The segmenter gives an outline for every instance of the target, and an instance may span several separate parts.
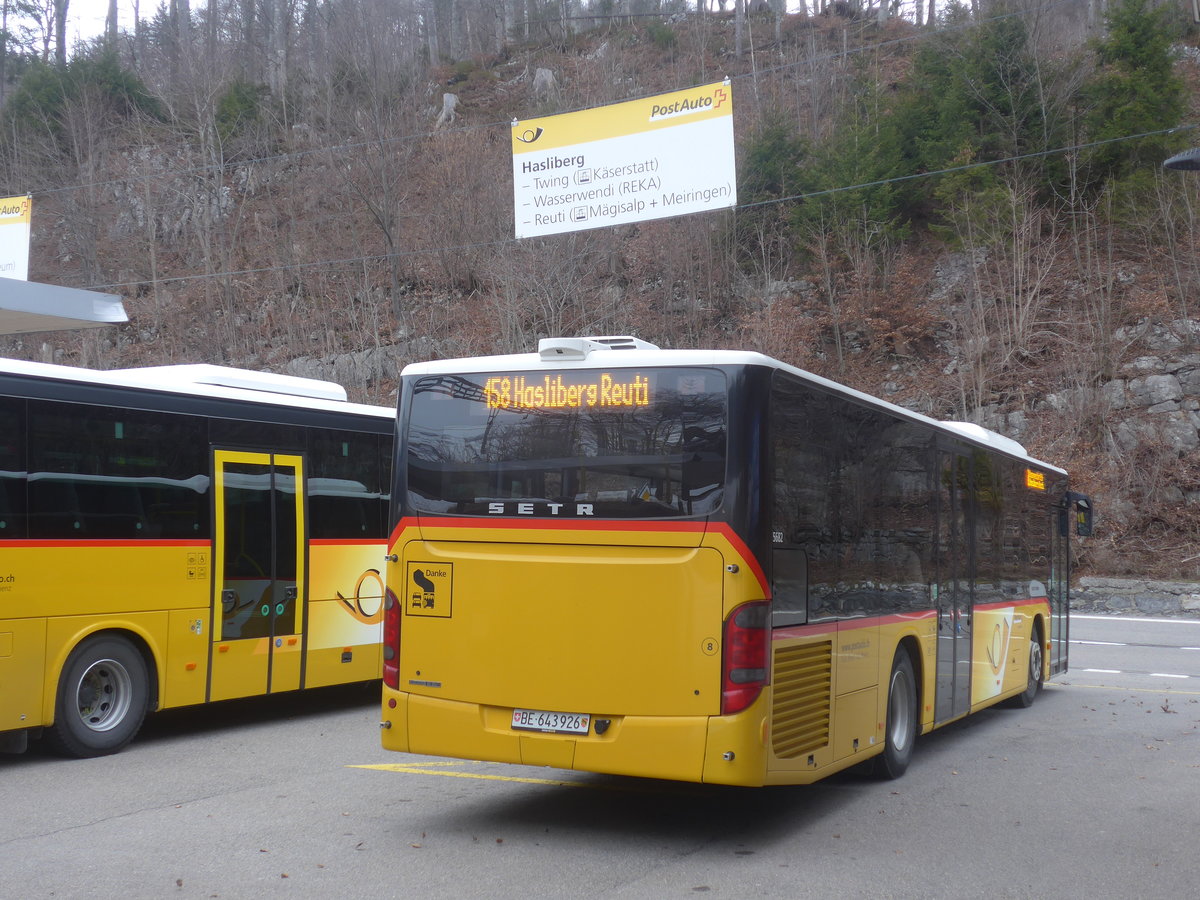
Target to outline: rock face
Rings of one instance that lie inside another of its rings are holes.
[[[340,384],[349,389],[362,389],[385,378],[393,377],[400,371],[395,353],[390,347],[340,354],[326,358],[301,357],[290,361],[283,369],[284,374],[330,381]]]
[[[1188,350],[1180,346],[1153,356],[1139,356],[1121,369],[1120,376],[1101,387],[1101,399],[1108,411],[1120,414],[1112,439],[1117,449],[1129,453],[1142,444],[1157,441],[1180,457],[1200,449],[1200,350]],[[1190,320],[1171,322],[1169,327],[1144,325],[1150,339],[1142,338],[1144,343],[1159,347],[1163,344],[1162,332],[1172,335],[1179,333],[1191,336],[1200,330],[1200,323]],[[1121,334],[1131,329],[1123,329],[1117,335],[1120,340],[1138,339],[1136,335]]]
[[[1080,577],[1077,585],[1071,587],[1071,606],[1073,610],[1101,613],[1132,613],[1196,617],[1200,618],[1200,582],[1175,582],[1095,577]]]
[[[1051,410],[1065,417],[1080,409],[1096,410],[1106,423],[1106,450],[1118,458],[1130,458],[1141,449],[1150,449],[1155,454],[1187,460],[1200,451],[1200,319],[1180,319],[1167,322],[1144,321],[1117,330],[1113,338],[1114,346],[1127,348],[1128,360],[1118,368],[1111,380],[1093,387],[1073,388],[1045,395],[1034,405],[1036,410]],[[1021,441],[1028,423],[1022,412],[996,406],[983,409],[980,424]],[[1185,485],[1169,492],[1174,499],[1200,504],[1200,493]]]
[[[1118,423],[1111,436],[1116,449],[1129,453],[1140,445],[1155,442],[1181,457],[1200,449],[1200,320],[1182,319],[1163,323],[1144,320],[1136,325],[1119,329],[1114,336],[1114,341],[1144,353],[1122,367],[1115,378],[1100,388],[1100,399],[1109,413],[1117,413]]]

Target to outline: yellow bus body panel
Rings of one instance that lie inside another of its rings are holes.
[[[7,618],[0,621],[0,731],[52,725],[60,674],[72,650],[90,635],[113,631],[131,634],[147,647],[148,665],[157,686],[156,710],[204,703],[208,698],[212,608],[209,542],[23,541],[3,545],[4,563],[0,593]],[[272,663],[276,690],[299,686],[303,658],[305,687],[378,679],[381,665],[382,580],[379,572],[385,545],[380,541],[314,546],[309,556],[317,600],[310,602],[306,659],[304,635],[280,635]],[[225,652],[248,659],[225,659],[211,699],[264,693],[250,673],[267,647],[265,639]]]
[[[310,547],[310,568],[305,687],[324,686],[378,678],[382,667],[381,645],[384,586],[381,572],[385,550],[385,543],[313,541]]]
[[[176,682],[164,666],[176,619],[166,607],[190,608],[191,615],[178,616],[177,625],[183,630],[200,615],[207,621],[210,584],[207,568],[208,545],[183,542],[50,541],[36,542],[19,541],[3,546],[7,590],[2,594],[9,619],[0,625],[0,633],[12,634],[12,654],[0,657],[0,683],[4,697],[0,711],[0,729],[52,725],[60,672],[69,654],[80,641],[101,631],[124,631],[136,636],[150,651],[149,668],[154,672],[159,689],[159,707],[178,705],[171,692]]]
[[[532,709],[603,716],[705,716],[719,711],[723,559],[714,549],[690,547],[579,547],[570,545],[427,542],[407,543],[400,567],[404,581],[397,593],[405,609],[401,628],[400,683],[412,694],[487,706]]]
[[[761,783],[763,737],[759,726],[749,743],[720,716],[723,621],[737,604],[764,598],[763,579],[754,562],[721,530],[595,527],[583,538],[571,529],[472,527],[458,525],[404,530],[392,548],[400,559],[388,567],[388,583],[405,608],[401,624],[400,690],[383,689],[382,746],[390,750],[617,774],[699,781],[706,778],[714,722],[724,729],[742,761],[733,769],[723,759],[714,780],[724,783]],[[547,734],[512,729],[513,708],[587,714],[594,722],[587,735]],[[763,714],[748,711],[735,719],[763,721]],[[596,734],[594,720],[605,720],[604,733]]]
[[[1001,605],[993,604],[975,610],[973,624],[971,706],[972,710],[983,708],[1002,698],[1020,693],[1026,688],[1029,653],[1029,643],[1033,634],[1034,623],[1041,617],[1044,635],[1049,615],[1048,601],[1034,600],[1018,604]],[[1049,655],[1047,651],[1043,657],[1048,663]]]
[[[833,773],[868,760],[883,751],[887,708],[887,686],[895,653],[902,644],[910,648],[919,692],[921,730],[932,728],[936,627],[933,611],[840,621],[777,630],[773,636],[769,740],[764,784],[798,784],[815,782]]]
[[[0,731],[43,725],[43,696],[46,644],[46,618],[29,618],[0,620]]]
[[[166,657],[163,661],[164,675],[161,680],[159,709],[205,703],[207,685],[209,638],[206,625],[210,616],[209,607],[169,611],[169,628]]]

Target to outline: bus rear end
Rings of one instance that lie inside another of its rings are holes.
[[[471,370],[454,370],[452,361],[411,367],[404,372],[394,529],[388,567],[384,654],[383,747],[414,753],[683,780],[757,784],[764,778],[763,691],[767,669],[766,597],[761,570],[724,515],[729,424],[727,372],[702,365],[661,366],[654,353],[600,349],[563,360],[559,354],[459,362]]]

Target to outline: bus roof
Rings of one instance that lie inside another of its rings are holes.
[[[347,400],[344,388],[336,383],[293,376],[205,364],[189,364],[106,370],[100,370],[0,358],[0,373],[30,378],[100,385],[163,393],[243,401],[258,404],[340,412],[384,418],[395,418],[395,408],[352,403]]]
[[[677,350],[663,349],[636,338],[620,336],[541,339],[538,352],[440,360],[409,364],[401,371],[403,376],[483,373],[547,369],[632,368],[674,366],[760,366],[785,371],[807,382],[837,394],[892,413],[902,418],[923,423],[967,441],[1026,461],[1046,469],[1066,474],[1060,467],[1032,457],[1019,442],[970,422],[940,421],[849,387],[754,351],[724,350]]]

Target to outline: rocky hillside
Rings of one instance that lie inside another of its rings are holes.
[[[132,321],[118,330],[10,338],[5,355],[105,368],[204,361],[336,379],[362,401],[393,403],[398,371],[408,360],[530,349],[542,335],[632,333],[661,345],[752,348],[938,418],[974,420],[1021,441],[1037,456],[1065,467],[1098,504],[1097,535],[1081,544],[1083,572],[1200,580],[1200,218],[1200,174],[1162,171],[1161,161],[1200,133],[1168,130],[1195,120],[1200,69],[1185,29],[1146,0],[1111,5],[1125,20],[1088,23],[1086,3],[1025,4],[1013,14],[948,6],[933,27],[873,14],[787,15],[600,15],[598,7],[562,6],[590,16],[520,22],[488,23],[483,4],[463,3],[434,36],[409,4],[340,0],[271,40],[241,4],[218,4],[225,26],[213,30],[200,12],[190,33],[163,16],[51,67],[21,58],[7,67],[0,195],[34,193],[32,279],[121,293]],[[739,173],[738,209],[521,242],[513,239],[509,122],[705,83],[728,76],[733,80]]]

